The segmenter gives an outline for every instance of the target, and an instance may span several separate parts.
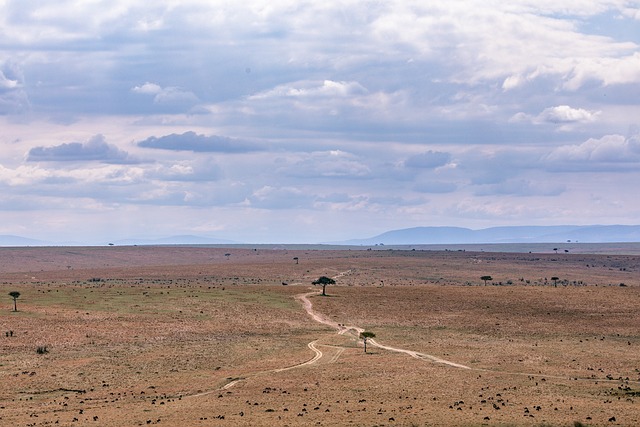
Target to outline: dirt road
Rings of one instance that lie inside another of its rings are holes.
[[[364,329],[357,326],[348,326],[340,324],[331,320],[319,313],[315,311],[309,297],[321,294],[317,290],[303,294],[297,295],[295,298],[301,302],[306,312],[316,321],[336,329],[338,334],[342,335],[348,333],[352,335],[358,340],[360,333],[364,332]],[[452,367],[464,369],[471,369],[470,367],[450,361],[431,355],[410,350],[384,345],[379,343],[372,338],[367,341],[372,345],[381,349],[405,354],[418,359],[447,365]]]

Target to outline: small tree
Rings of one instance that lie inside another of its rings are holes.
[[[551,279],[554,283],[554,287],[557,287],[557,282],[559,279],[559,277],[553,276],[555,277],[551,277]]]
[[[486,275],[485,276],[481,276],[481,278],[480,279],[484,281],[485,287],[487,284],[487,282],[493,280],[492,276]]]
[[[298,257],[294,257],[293,260],[295,260],[296,264],[299,264],[299,258]]]
[[[376,336],[375,333],[371,332],[363,331],[365,332],[360,333],[360,337],[363,339],[364,345],[364,351],[366,354],[367,350],[367,340]]]
[[[313,282],[311,283],[314,285],[322,285],[322,295],[326,297],[326,286],[332,284],[336,284],[335,280],[326,276],[321,276],[320,278]]]
[[[17,312],[17,299],[20,295],[20,292],[16,291],[13,291],[8,294],[13,298],[14,304],[14,312]]]

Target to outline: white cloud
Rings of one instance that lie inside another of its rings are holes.
[[[15,89],[19,87],[20,83],[18,80],[13,80],[6,77],[4,73],[0,69],[0,89]]]
[[[640,21],[640,8],[637,8],[627,7],[622,9],[622,13],[626,16],[636,20]]]
[[[636,84],[640,83],[640,52],[636,51],[629,55],[618,57],[592,57],[584,60],[578,63],[572,68],[568,78],[564,83],[563,87],[569,90],[575,91],[591,81],[601,82],[605,86],[621,84]]]
[[[601,113],[600,111],[592,111],[580,108],[574,108],[567,105],[560,105],[546,108],[536,116],[532,116],[523,112],[515,113],[510,119],[510,123],[521,123],[526,122],[536,124],[550,124],[561,125],[560,130],[568,130],[573,128],[569,125],[586,124],[596,121]]]
[[[147,82],[142,85],[133,87],[131,91],[138,94],[153,96],[153,103],[161,105],[180,105],[184,104],[191,105],[198,103],[198,97],[193,92],[177,87],[161,87],[160,85],[153,83]]]
[[[132,91],[136,93],[152,95],[156,95],[162,92],[162,87],[154,83],[147,82],[142,85],[133,87]]]
[[[637,134],[630,137],[625,137],[621,135],[608,135],[598,139],[591,138],[581,144],[561,146],[555,149],[544,159],[552,170],[573,170],[594,171],[605,169],[609,169],[623,171],[625,164],[635,168],[640,161],[640,138]]]
[[[295,98],[310,97],[314,98],[321,97],[334,97],[341,98],[353,96],[363,95],[367,93],[367,89],[357,82],[338,82],[329,80],[325,80],[321,82],[315,81],[302,81],[278,86],[270,90],[249,96],[250,100],[256,99],[279,98]]]
[[[559,124],[568,123],[585,123],[594,121],[599,113],[579,108],[573,108],[567,105],[559,105],[561,106],[550,107],[541,112],[537,119],[538,122],[547,122]]]

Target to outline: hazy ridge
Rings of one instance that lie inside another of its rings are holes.
[[[340,243],[348,245],[373,245],[377,244],[392,245],[441,244],[475,244],[528,243],[557,243],[568,242],[595,243],[640,242],[640,226],[616,225],[610,225],[574,226],[569,225],[565,226],[521,226],[497,227],[475,230],[458,227],[418,227],[389,231],[369,238],[349,240]]]
[[[330,242],[308,242],[304,244],[313,245],[318,244],[344,246],[404,245],[445,245],[468,244],[523,244],[546,243],[629,243],[640,242],[640,225],[599,225],[581,226],[566,225],[562,226],[514,226],[494,227],[476,230],[460,227],[417,227],[387,231],[373,237]],[[183,235],[153,238],[136,238],[120,239],[108,242],[55,242],[35,239],[12,235],[0,235],[0,246],[82,246],[119,245],[249,245],[253,243],[228,240],[209,236]]]

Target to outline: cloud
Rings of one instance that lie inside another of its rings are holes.
[[[30,109],[30,102],[27,93],[24,89],[25,85],[23,72],[20,66],[16,63],[12,61],[7,61],[0,66],[0,114],[11,114],[24,113]]]
[[[146,82],[145,84],[132,88],[132,92],[140,94],[151,95],[157,95],[163,91],[162,87],[154,83]]]
[[[164,181],[187,182],[202,182],[219,181],[223,176],[221,169],[213,159],[200,159],[198,160],[190,160],[182,161],[167,165],[163,164],[157,165],[154,169],[148,170],[145,174],[146,178]]]
[[[301,81],[280,85],[272,89],[249,96],[248,100],[259,100],[271,98],[342,98],[364,95],[369,91],[359,83],[354,81],[339,81],[325,80],[323,81]]]
[[[340,150],[331,150],[329,151],[316,152],[305,154],[299,154],[289,159],[282,159],[278,167],[278,171],[287,176],[297,178],[355,178],[359,179],[369,177],[373,174],[371,168],[356,155]]]
[[[413,168],[426,168],[431,169],[443,166],[451,161],[451,154],[449,153],[430,150],[424,153],[415,155],[410,157],[404,162],[405,166]]]
[[[489,185],[498,184],[511,179],[515,179],[521,174],[540,166],[540,157],[543,155],[540,149],[516,149],[512,148],[496,149],[474,149],[465,151],[456,157],[457,169],[463,173],[463,177],[473,185]]]
[[[479,196],[511,195],[521,197],[544,196],[546,197],[559,196],[566,190],[566,186],[561,183],[557,183],[544,181],[539,181],[535,182],[525,179],[508,179],[499,183],[480,186],[476,189],[475,194]]]
[[[244,140],[215,135],[207,136],[190,131],[182,134],[172,134],[160,137],[150,137],[136,144],[140,147],[167,150],[201,152],[238,153],[243,153],[263,150],[266,148],[256,143]]]
[[[560,124],[567,123],[585,123],[594,121],[599,112],[594,112],[583,109],[570,107],[566,105],[561,105],[554,107],[547,108],[537,117],[538,121]]]
[[[172,86],[163,88],[159,85],[154,83],[147,82],[142,85],[133,87],[131,90],[133,93],[152,96],[154,104],[157,104],[163,106],[186,106],[195,105],[200,100],[193,92],[177,87]]]
[[[610,58],[609,57],[593,58],[586,59],[580,62],[573,68],[569,78],[565,82],[564,87],[569,90],[577,90],[591,81],[597,81],[606,86],[626,84],[637,84],[640,80],[640,52],[635,52],[627,56]]]
[[[126,164],[137,163],[140,161],[113,145],[107,143],[103,135],[97,134],[84,143],[78,142],[64,143],[60,145],[48,147],[41,146],[30,149],[27,155],[27,161],[69,162],[88,161],[96,161],[104,163]]]
[[[640,21],[640,8],[635,8],[627,7],[623,9],[623,14],[635,20]]]
[[[510,118],[510,123],[530,123],[538,125],[545,124],[549,124],[558,125],[560,130],[573,130],[573,125],[586,124],[591,123],[596,121],[600,115],[602,111],[592,111],[580,108],[574,108],[567,105],[560,105],[546,108],[536,116],[532,116],[522,112],[517,113]]]
[[[284,83],[232,102],[211,106],[210,109],[214,115],[222,113],[235,116],[239,114],[246,120],[250,120],[255,126],[281,129],[284,135],[288,133],[287,129],[308,129],[318,133],[349,132],[355,135],[362,134],[372,134],[379,138],[381,129],[399,123],[417,121],[416,114],[407,108],[408,96],[403,91],[395,90],[388,91],[383,89],[371,91],[358,81],[305,80]]]
[[[413,190],[422,193],[451,193],[457,190],[458,186],[456,183],[450,182],[431,180],[421,180],[414,185]]]
[[[259,209],[284,209],[307,208],[312,206],[315,197],[308,192],[295,187],[279,187],[265,186],[253,192],[253,193],[248,199],[250,206]]]
[[[634,134],[628,137],[620,135],[607,135],[601,138],[591,138],[581,144],[573,145],[564,145],[555,149],[543,160],[549,169],[555,171],[591,171],[606,170],[621,171],[627,168],[636,168],[640,162],[640,135]]]

